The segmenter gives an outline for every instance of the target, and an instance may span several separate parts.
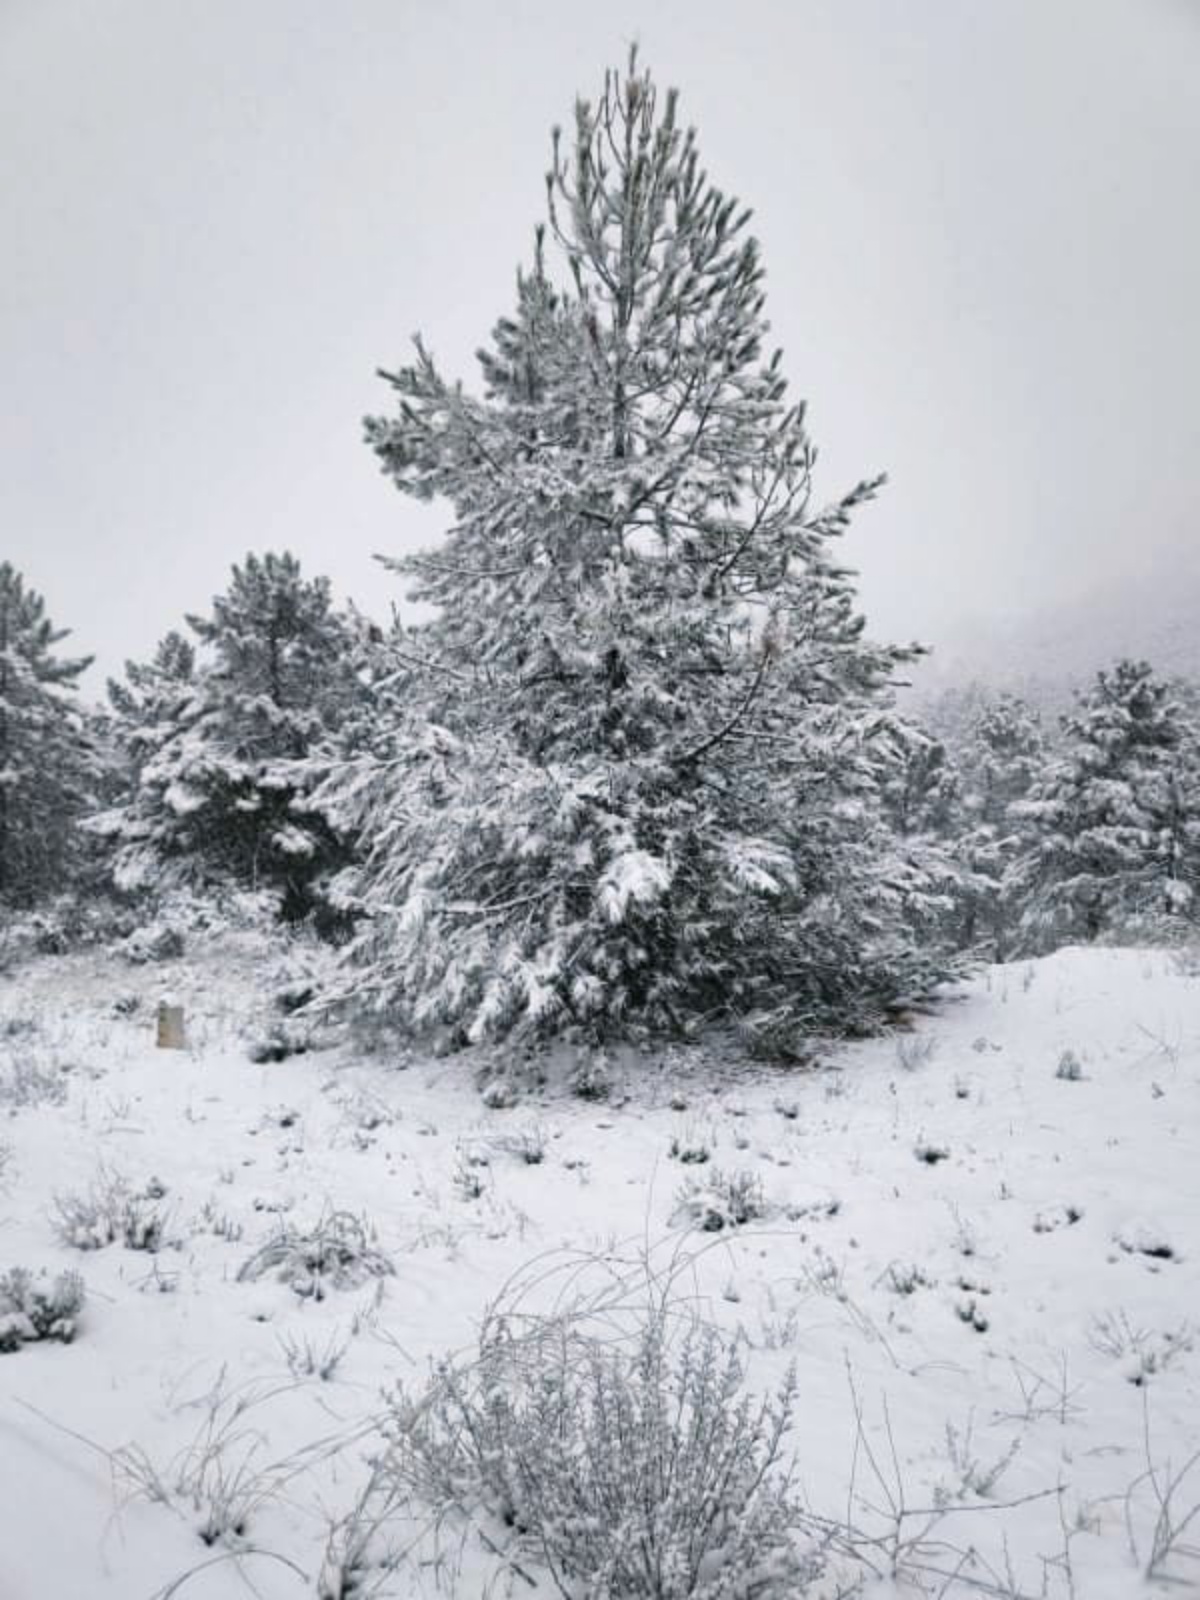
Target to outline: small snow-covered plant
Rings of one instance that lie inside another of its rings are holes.
[[[920,1287],[933,1287],[933,1281],[919,1265],[893,1262],[887,1268],[884,1276],[888,1289],[895,1294],[905,1297],[912,1296]]]
[[[254,1281],[272,1272],[299,1296],[321,1301],[329,1288],[339,1289],[359,1286],[369,1278],[382,1278],[395,1272],[391,1261],[375,1242],[375,1230],[364,1220],[346,1211],[328,1211],[307,1231],[301,1231],[288,1221],[280,1220],[275,1234],[244,1262],[237,1275],[238,1281]]]
[[[398,1117],[381,1097],[367,1090],[359,1088],[354,1091],[340,1103],[344,1115],[356,1131],[362,1134],[372,1134],[380,1129],[393,1125]]]
[[[195,1520],[196,1533],[205,1545],[240,1549],[256,1512],[276,1498],[296,1469],[295,1461],[277,1460],[266,1466],[261,1461],[269,1437],[255,1422],[251,1413],[281,1393],[278,1387],[231,1389],[223,1368],[209,1394],[188,1406],[203,1409],[203,1420],[188,1444],[168,1464],[157,1465],[140,1445],[128,1445],[114,1452],[112,1460],[116,1474],[146,1499],[165,1505],[186,1506]]]
[[[1097,1353],[1121,1363],[1127,1380],[1138,1387],[1145,1385],[1150,1378],[1166,1370],[1179,1355],[1193,1349],[1194,1330],[1186,1320],[1175,1328],[1158,1331],[1134,1325],[1124,1310],[1112,1310],[1093,1315],[1088,1328],[1088,1342]]]
[[[1146,1469],[1130,1485],[1126,1495],[1125,1519],[1131,1550],[1140,1565],[1144,1557],[1135,1532],[1135,1507],[1139,1497],[1149,1497],[1153,1516],[1144,1567],[1147,1578],[1163,1582],[1182,1581],[1181,1567],[1185,1562],[1192,1573],[1200,1566],[1200,1546],[1192,1529],[1200,1523],[1200,1450],[1193,1453],[1177,1468],[1170,1460],[1156,1461],[1152,1447],[1149,1408],[1147,1404],[1142,1415]]]
[[[942,1505],[972,1497],[987,1499],[991,1497],[1019,1451],[1021,1443],[1020,1436],[1014,1437],[1005,1451],[993,1460],[986,1461],[976,1453],[974,1441],[974,1418],[972,1414],[961,1431],[948,1421],[944,1427],[947,1456],[954,1473],[954,1481],[950,1484],[941,1484],[934,1491],[935,1504]]]
[[[1127,1312],[1122,1309],[1097,1313],[1091,1318],[1087,1332],[1088,1342],[1096,1352],[1117,1361],[1140,1351],[1150,1336],[1149,1330],[1141,1328],[1132,1323]]]
[[[546,1128],[537,1122],[531,1122],[512,1132],[500,1135],[490,1141],[492,1148],[501,1153],[511,1155],[524,1164],[531,1166],[541,1165],[545,1160],[548,1138]]]
[[[480,1089],[480,1096],[485,1106],[490,1110],[510,1110],[517,1102],[520,1096],[520,1091],[514,1074],[509,1071],[502,1071],[486,1078]]]
[[[1055,1070],[1055,1077],[1060,1080],[1074,1082],[1081,1081],[1084,1076],[1082,1064],[1074,1051],[1066,1048],[1061,1054]]]
[[[932,1166],[948,1159],[950,1152],[947,1146],[922,1138],[914,1147],[914,1155],[919,1162]]]
[[[0,1106],[12,1109],[26,1109],[43,1104],[60,1105],[67,1097],[67,1068],[57,1057],[43,1049],[39,1050],[22,1046],[7,1050],[0,1058]]]
[[[687,1129],[672,1136],[668,1152],[671,1159],[686,1165],[704,1165],[710,1161],[712,1153],[711,1135],[696,1129]]]
[[[971,1221],[963,1215],[957,1205],[951,1203],[949,1208],[954,1225],[954,1247],[961,1256],[968,1258],[976,1257],[978,1251],[978,1236],[975,1228]]]
[[[219,1207],[214,1199],[210,1198],[204,1205],[200,1214],[200,1226],[206,1231],[228,1243],[237,1243],[243,1238],[244,1225]]]
[[[379,1469],[375,1468],[368,1477],[364,1487],[349,1510],[330,1523],[316,1585],[316,1600],[367,1600],[368,1595],[378,1595],[380,1570],[395,1564],[394,1553],[377,1551],[381,1532],[398,1508],[394,1489],[387,1486]]]
[[[0,1353],[12,1353],[24,1343],[47,1340],[69,1343],[75,1336],[78,1318],[86,1296],[81,1276],[70,1270],[50,1280],[43,1274],[36,1277],[26,1269],[14,1268],[0,1275]]]
[[[332,1382],[350,1343],[350,1338],[341,1336],[335,1329],[322,1345],[306,1334],[298,1338],[288,1334],[281,1335],[278,1341],[292,1376],[298,1378],[315,1377],[324,1382]]]
[[[294,1056],[306,1053],[309,1048],[308,1029],[292,1022],[282,1021],[274,1024],[264,1033],[250,1042],[247,1051],[249,1059],[256,1064],[263,1064],[280,1062]]]
[[[455,1190],[462,1199],[472,1201],[482,1198],[487,1189],[489,1162],[486,1153],[460,1145],[457,1150],[452,1180]]]
[[[713,1166],[701,1176],[694,1175],[685,1180],[677,1195],[676,1217],[707,1232],[718,1232],[727,1227],[737,1227],[766,1216],[767,1207],[761,1183],[756,1175],[744,1169],[729,1173]]]
[[[167,961],[181,957],[185,950],[185,940],[182,930],[171,922],[157,920],[136,929],[116,946],[120,954],[131,963],[137,965]]]
[[[570,1080],[572,1092],[579,1098],[588,1101],[602,1101],[608,1099],[612,1092],[612,1075],[608,1054],[600,1049],[586,1051],[575,1067]]]
[[[895,1047],[895,1056],[898,1067],[903,1071],[911,1073],[926,1065],[932,1060],[937,1048],[937,1040],[935,1035],[931,1033],[922,1034],[910,1033],[898,1036]]]
[[[118,1241],[131,1250],[155,1252],[164,1244],[166,1218],[159,1204],[164,1191],[155,1179],[140,1191],[135,1191],[124,1176],[102,1167],[88,1190],[81,1194],[62,1193],[55,1196],[54,1228],[61,1242],[70,1247],[83,1251],[98,1250]]]
[[[639,1325],[594,1333],[571,1316],[487,1320],[476,1357],[467,1365],[443,1364],[415,1402],[402,1392],[393,1398],[388,1426],[392,1447],[383,1467],[395,1483],[442,1514],[453,1509],[485,1523],[491,1545],[506,1559],[545,1569],[551,1594],[620,1600],[795,1600],[816,1580],[821,1564],[792,1493],[783,1450],[797,1395],[794,1374],[788,1374],[775,1398],[756,1402],[745,1392],[736,1343],[661,1298],[648,1305]]]

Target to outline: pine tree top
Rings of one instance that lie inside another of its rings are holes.
[[[93,662],[93,657],[62,658],[56,652],[57,646],[70,636],[71,630],[55,628],[47,614],[45,602],[41,594],[26,585],[20,572],[7,560],[0,563],[0,652],[7,652],[24,663],[39,684],[74,688],[77,680]]]

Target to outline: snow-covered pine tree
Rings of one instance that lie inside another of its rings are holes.
[[[357,694],[347,624],[333,606],[327,579],[305,579],[295,558],[287,554],[250,555],[233,570],[229,590],[214,599],[211,617],[188,617],[198,647],[176,632],[165,637],[149,665],[129,664],[125,682],[109,685],[118,736],[130,766],[130,788],[124,802],[96,819],[94,827],[114,841],[116,881],[124,888],[185,884],[192,887],[262,889],[278,894],[282,915],[295,919],[313,910],[315,884],[344,863],[344,852],[323,818],[307,806],[307,760],[343,718]]]
[[[915,723],[900,730],[897,761],[883,785],[884,809],[910,868],[940,891],[936,896],[927,896],[923,910],[913,916],[925,937],[949,948],[961,944],[961,923],[965,907],[980,888],[958,852],[966,822],[961,775],[944,741]]]
[[[1155,849],[1166,879],[1166,908],[1169,918],[1185,923],[1190,931],[1200,924],[1200,688],[1193,682],[1180,682],[1172,686],[1179,733],[1173,757],[1166,767],[1156,811],[1157,829]]]
[[[387,375],[399,412],[367,422],[367,437],[385,472],[406,495],[448,500],[454,521],[440,549],[394,563],[436,613],[403,650],[408,720],[394,738],[394,759],[345,772],[324,797],[363,838],[368,863],[344,888],[361,912],[355,994],[372,994],[416,1027],[447,1026],[458,1039],[683,1025],[704,1017],[771,1017],[787,1026],[866,1026],[937,971],[936,957],[918,950],[904,913],[930,886],[894,846],[880,803],[880,784],[897,756],[889,682],[912,652],[867,641],[851,578],[830,547],[882,480],[868,480],[825,509],[813,504],[814,458],[802,406],[788,403],[780,355],[767,353],[762,264],[746,211],[710,183],[672,91],[663,97],[633,60],[627,74],[609,74],[597,103],[578,102],[571,148],[555,133],[547,230],[539,230],[532,268],[518,276],[516,307],[481,353],[482,396],[446,379],[419,339],[414,362]],[[553,248],[567,269],[556,283],[546,256]]]
[[[65,658],[56,649],[69,634],[51,625],[42,596],[26,586],[21,575],[9,562],[0,562],[0,905],[30,906],[68,883],[79,843],[77,822],[90,802],[96,775],[96,753],[86,719],[74,699],[77,682],[92,658]]]
[[[111,850],[110,871],[117,888],[126,891],[175,888],[196,876],[194,858],[181,837],[187,810],[169,802],[174,798],[165,774],[178,762],[185,731],[193,717],[196,686],[196,646],[175,629],[161,640],[149,662],[126,661],[124,679],[108,679],[107,690],[110,707],[106,725],[119,772],[109,806],[88,820],[88,830],[104,839]]]
[[[1024,825],[1014,809],[1028,797],[1047,760],[1040,720],[1035,710],[1014,694],[1002,693],[986,702],[971,724],[961,759],[963,774],[963,820],[953,851],[969,880],[960,901],[962,946],[979,950],[993,960],[1006,960],[1022,910],[1018,880],[1012,871],[1024,856]]]
[[[957,834],[962,804],[961,779],[943,741],[915,726],[906,731],[901,756],[885,785],[884,791],[887,810],[896,833],[904,839],[926,837],[949,839]]]
[[[1185,727],[1178,704],[1147,663],[1122,660],[1112,670],[1099,672],[1093,686],[1077,697],[1076,709],[1062,720],[1068,749],[1013,812],[1033,824],[1031,847],[1013,871],[1012,881],[1025,900],[1022,929],[1025,946],[1036,951],[1071,942],[1154,929],[1178,915],[1189,898],[1182,844],[1199,802],[1194,793],[1188,799],[1180,765]]]

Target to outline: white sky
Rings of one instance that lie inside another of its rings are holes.
[[[894,480],[847,540],[876,633],[934,640],[964,613],[1042,605],[1093,583],[1200,565],[1200,0],[681,0],[586,7],[522,0],[0,0],[0,558],[13,559],[105,671],[146,653],[185,610],[204,609],[246,550],[288,547],[370,610],[384,611],[398,589],[370,558],[436,539],[444,513],[405,502],[380,476],[359,435],[362,414],[390,405],[373,369],[399,362],[419,328],[446,367],[472,378],[470,355],[503,310],[541,209],[550,130],[636,39],[659,80],[678,84],[714,180],[754,207],[768,271],[768,307],[796,394],[807,398],[828,494],[879,468]]]

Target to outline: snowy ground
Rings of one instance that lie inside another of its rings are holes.
[[[112,955],[46,959],[0,979],[0,1266],[82,1272],[88,1296],[74,1343],[27,1343],[0,1358],[0,1598],[70,1600],[314,1596],[328,1528],[361,1491],[383,1388],[419,1384],[431,1358],[469,1347],[484,1306],[530,1261],[553,1274],[559,1251],[694,1260],[686,1282],[713,1320],[743,1334],[750,1382],[767,1388],[794,1359],[801,1383],[794,1447],[805,1496],[816,1511],[885,1537],[894,1501],[906,1510],[895,1545],[904,1578],[862,1591],[883,1596],[978,1549],[954,1586],[928,1575],[928,1593],[994,1592],[1093,1600],[1200,1591],[1200,1517],[1157,1560],[1159,1579],[1147,1579],[1163,1496],[1200,1445],[1200,1167],[1200,979],[1167,952],[1076,951],[987,973],[913,1033],[838,1050],[808,1073],[744,1072],[722,1086],[683,1057],[647,1057],[642,1075],[606,1106],[552,1094],[490,1111],[455,1061],[408,1062],[343,1048],[256,1066],[246,1056],[277,975],[269,954],[231,938],[170,966],[130,967]],[[365,1219],[395,1272],[312,1299],[270,1275],[239,1282],[238,1272],[284,1221],[304,1231],[334,1209]],[[114,1182],[150,1192],[138,1215],[163,1225],[161,1249],[72,1249],[56,1232],[56,1201]],[[677,1205],[681,1184],[716,1170],[758,1177],[770,1214],[756,1225],[714,1235],[687,1229]],[[468,1530],[433,1564],[405,1563],[364,1594],[482,1594],[486,1556]],[[238,1553],[199,1538],[217,1486],[240,1476],[251,1502]],[[192,1046],[183,1054],[154,1049],[152,1007],[165,983],[186,1005]],[[1171,1488],[1169,1514],[1179,1524],[1200,1501],[1200,1463]],[[345,1346],[327,1381],[303,1367]],[[544,1161],[528,1165],[513,1134],[544,1144]],[[678,1155],[702,1146],[711,1159],[689,1166]],[[1057,1075],[1068,1051],[1080,1075]]]

